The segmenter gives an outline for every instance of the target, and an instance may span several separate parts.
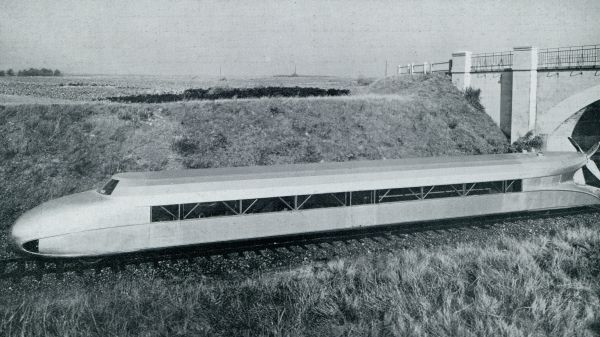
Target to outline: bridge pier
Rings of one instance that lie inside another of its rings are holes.
[[[513,50],[512,79],[512,109],[510,138],[512,142],[525,135],[527,132],[536,128],[537,78],[538,56],[537,48],[533,47],[515,47]]]
[[[459,52],[452,53],[452,69],[451,71],[453,84],[460,90],[463,91],[471,86],[471,77],[472,55],[471,51],[463,51]]]

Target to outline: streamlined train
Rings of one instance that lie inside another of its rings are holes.
[[[23,214],[11,228],[10,241],[20,252],[38,257],[92,257],[216,243],[228,244],[248,240],[352,229],[370,226],[397,224],[515,212],[546,210],[597,205],[600,201],[600,189],[585,184],[582,172],[583,167],[600,179],[600,172],[590,157],[597,151],[600,143],[585,153],[573,142],[578,152],[560,152],[439,157],[272,166],[127,173],[116,174],[99,190],[74,194],[46,202]]]

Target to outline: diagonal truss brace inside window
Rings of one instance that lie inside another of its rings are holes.
[[[174,220],[175,218],[175,220],[179,218],[179,216],[174,214],[166,208],[164,206],[160,206],[161,209],[173,217]]]
[[[456,185],[451,185],[451,186],[456,193],[460,196],[468,196],[471,191],[472,191],[476,184],[476,183],[468,184],[464,183],[460,185],[459,184],[460,188],[457,188]]]

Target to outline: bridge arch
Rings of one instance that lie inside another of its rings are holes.
[[[572,135],[574,130],[587,107],[595,102],[600,100],[600,85],[596,85],[571,96],[561,101],[549,110],[537,117],[541,119],[538,128],[538,133],[543,134],[547,134],[547,150],[552,151],[573,151],[573,148],[566,138]]]

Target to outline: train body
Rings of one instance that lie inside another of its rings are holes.
[[[545,210],[596,205],[600,202],[600,190],[581,182],[577,177],[590,159],[585,153],[549,152],[544,154],[506,154],[309,164],[127,173],[116,174],[101,190],[79,193],[49,201],[23,214],[11,228],[11,241],[18,250],[27,254],[46,257],[90,257],[207,244],[222,243],[395,224],[516,212]]]

